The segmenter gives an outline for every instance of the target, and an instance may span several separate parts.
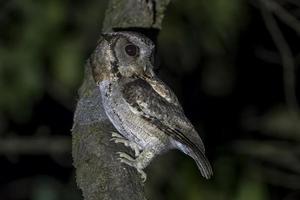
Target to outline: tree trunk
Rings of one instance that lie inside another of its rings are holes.
[[[139,175],[135,169],[123,164],[117,160],[116,152],[120,151],[125,152],[130,151],[123,146],[110,141],[112,131],[116,131],[108,119],[102,106],[100,91],[96,86],[92,77],[90,64],[88,62],[85,67],[85,72],[84,81],[79,91],[79,99],[74,117],[74,122],[72,132],[72,148],[73,162],[76,169],[76,179],[78,186],[82,191],[84,200],[145,200],[144,188]],[[141,32],[147,35],[155,41],[158,31],[161,27],[164,12],[170,0],[110,0],[107,9],[103,25],[103,32],[107,32],[121,30],[132,30]]]

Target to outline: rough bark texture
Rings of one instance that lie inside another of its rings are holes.
[[[145,199],[143,186],[139,175],[136,170],[123,164],[117,160],[116,152],[121,151],[125,152],[129,150],[122,146],[111,142],[111,131],[115,130],[109,121],[102,107],[99,89],[96,86],[92,77],[90,66],[87,62],[85,69],[85,74],[84,81],[79,91],[79,99],[75,113],[72,134],[72,152],[74,164],[76,171],[76,178],[78,186],[82,191],[84,200],[141,200]],[[146,29],[150,31],[153,29],[160,29],[164,12],[169,0],[110,0],[103,25],[103,32],[122,29],[124,30],[139,29]]]

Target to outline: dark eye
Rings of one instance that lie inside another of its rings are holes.
[[[125,52],[130,56],[136,56],[138,53],[138,47],[136,45],[130,44],[125,47]]]

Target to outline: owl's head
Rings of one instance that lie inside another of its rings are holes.
[[[110,33],[103,34],[94,54],[91,59],[92,63],[93,73],[95,80],[98,83],[104,80],[108,80],[117,79],[123,77],[128,78],[149,75],[153,75],[154,55],[155,47],[153,43],[150,39],[143,35],[132,32],[116,32]]]

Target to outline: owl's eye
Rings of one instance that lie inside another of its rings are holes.
[[[132,44],[130,44],[126,46],[125,49],[126,54],[133,57],[134,55],[135,57],[138,53],[138,49],[139,50],[137,46]]]

